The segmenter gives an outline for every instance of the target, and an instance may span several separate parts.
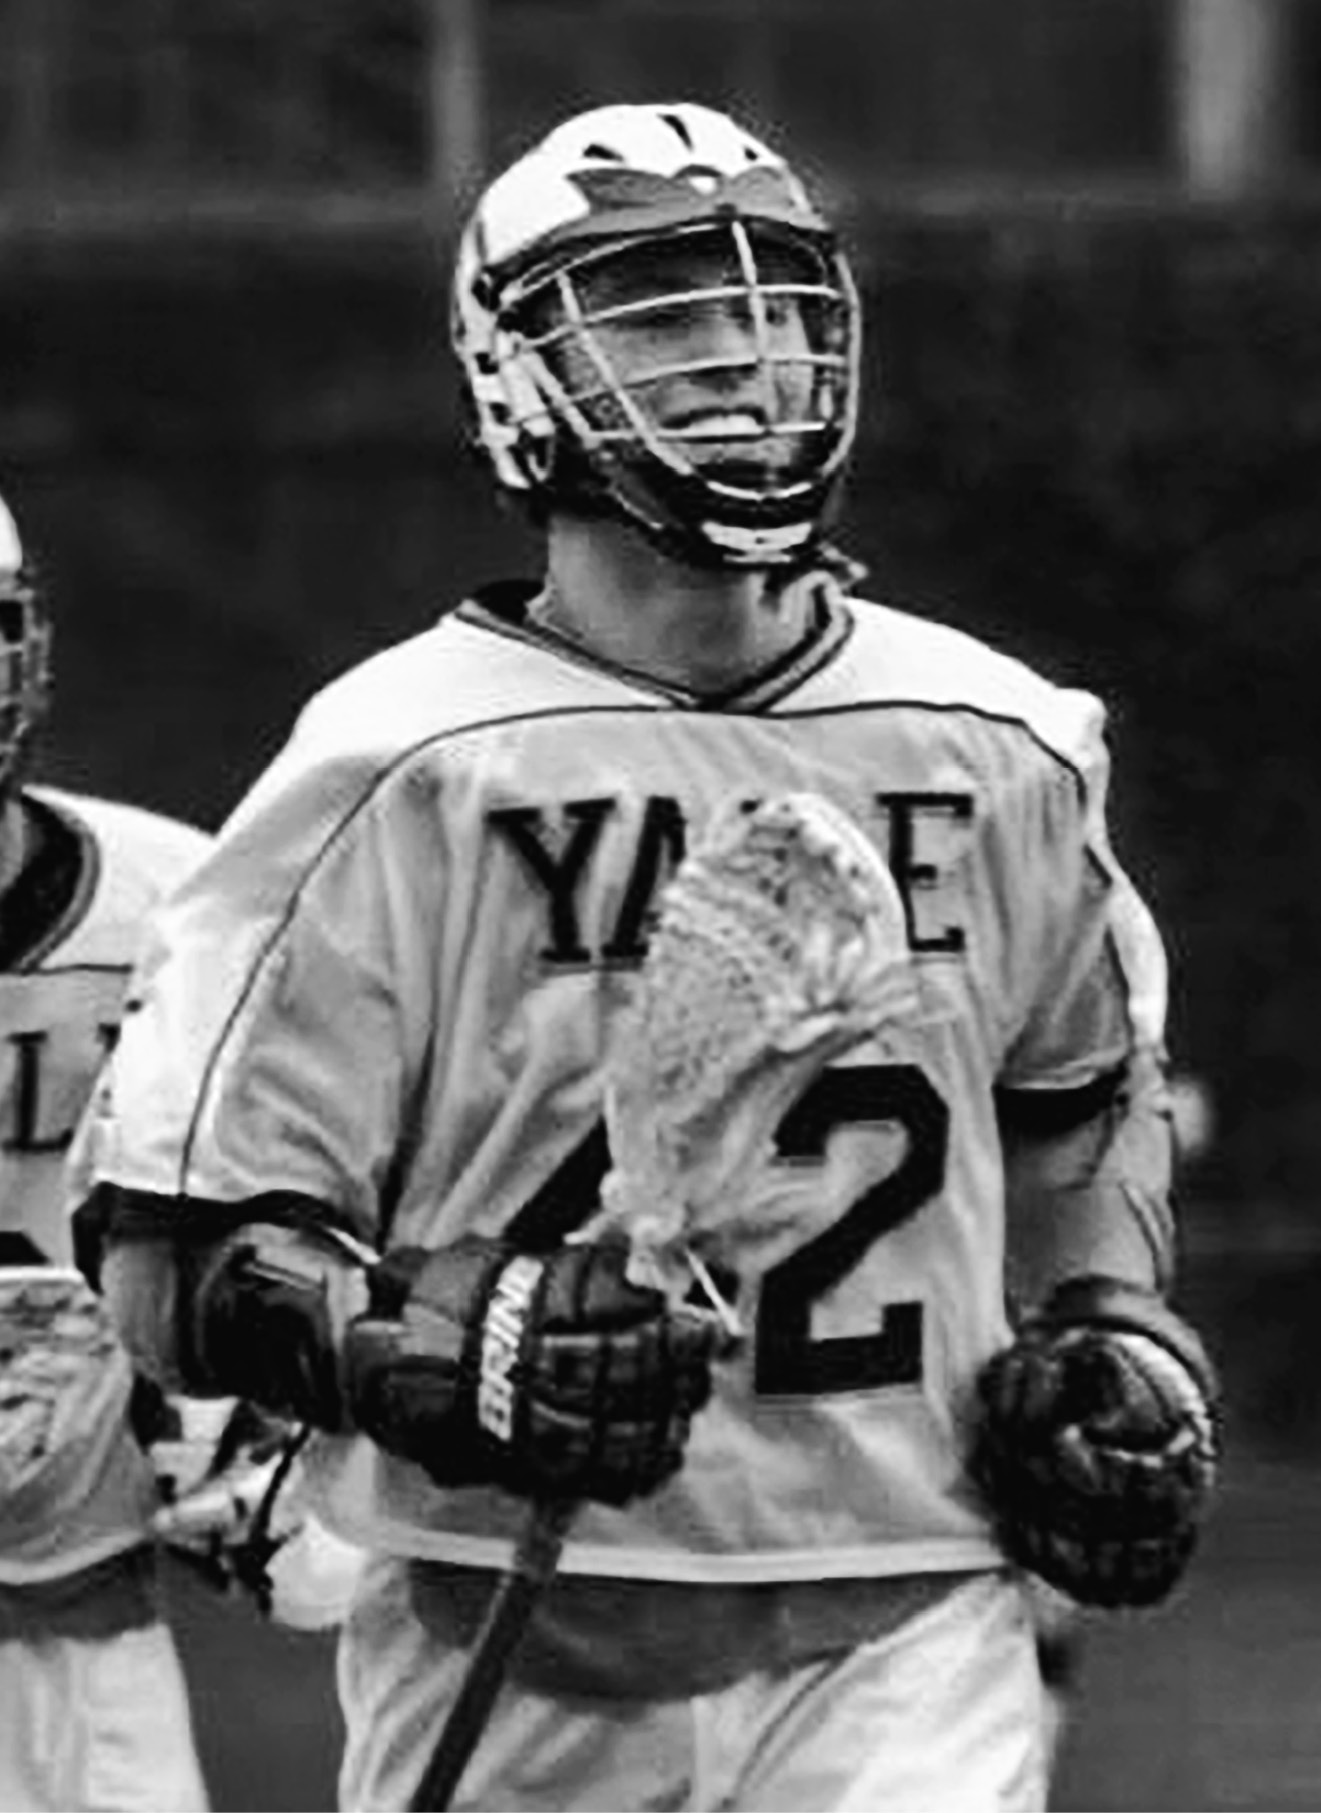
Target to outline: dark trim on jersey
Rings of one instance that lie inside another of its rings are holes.
[[[1068,1133],[1100,1117],[1115,1106],[1122,1092],[1128,1073],[1127,1066],[1122,1064],[1100,1074],[1082,1085],[1067,1089],[1031,1089],[997,1085],[993,1092],[997,1116],[1002,1132],[1029,1139],[1046,1139]]]
[[[20,799],[35,837],[35,851],[0,901],[0,972],[31,971],[40,965],[42,958],[64,941],[86,914],[102,872],[99,845],[89,826],[70,810],[24,792]]]
[[[548,707],[450,726],[427,735],[391,757],[368,779],[358,799],[343,811],[290,888],[284,907],[255,953],[243,986],[238,990],[202,1070],[192,1113],[179,1156],[178,1195],[187,1197],[187,1178],[193,1162],[193,1150],[204,1108],[223,1051],[259,977],[298,910],[301,895],[332,848],[394,775],[431,746],[491,729],[555,719],[631,715],[657,716],[662,708],[656,705],[614,703],[606,705],[573,705]],[[876,700],[797,711],[765,713],[767,723],[784,723],[894,709],[927,710],[972,716],[1018,729],[1073,777],[1084,799],[1087,783],[1082,770],[1043,740],[1023,718],[965,705],[935,705],[921,700]]]
[[[356,1230],[334,1205],[291,1191],[268,1192],[239,1202],[224,1202],[198,1197],[170,1196],[110,1183],[99,1183],[72,1214],[72,1232],[75,1264],[94,1288],[99,1288],[101,1264],[108,1244],[168,1238],[176,1247],[207,1247],[253,1223],[265,1223],[303,1231],[325,1240],[327,1226],[359,1238]]]
[[[1018,729],[1042,752],[1073,777],[1086,793],[1086,776],[1081,767],[1043,738],[1023,716],[1014,713],[998,711],[970,703],[950,703],[902,697],[890,699],[859,700],[845,704],[780,711],[770,714],[770,720],[790,722],[891,710],[923,712],[939,715],[971,717],[985,723]]]
[[[801,644],[744,687],[722,695],[697,696],[596,657],[565,637],[507,613],[526,606],[540,591],[531,581],[506,581],[482,588],[451,614],[466,625],[549,652],[591,672],[615,677],[679,708],[699,712],[760,712],[777,722],[887,710],[905,710],[975,717],[984,722],[1018,727],[1040,750],[1086,785],[1083,770],[1042,737],[1025,717],[1011,712],[999,712],[968,702],[942,702],[913,698],[854,700],[844,704],[769,711],[832,662],[851,640],[857,625],[849,601],[825,590],[827,619],[814,630],[810,648]],[[567,706],[516,715],[463,727],[469,730],[557,715],[660,710],[660,706],[611,705]]]
[[[63,964],[41,964],[30,969],[25,966],[22,970],[6,972],[0,969],[0,981],[4,980],[6,975],[39,975],[42,980],[63,976],[80,974],[99,975],[126,975],[132,972],[132,962],[79,961]]]
[[[470,626],[531,646],[590,672],[615,678],[684,710],[696,712],[749,713],[760,711],[791,693],[831,662],[854,635],[856,621],[832,585],[822,582],[814,601],[814,619],[804,638],[749,679],[715,693],[699,693],[624,664],[602,657],[549,626],[532,621],[527,610],[543,589],[531,581],[508,581],[481,588],[453,614]]]

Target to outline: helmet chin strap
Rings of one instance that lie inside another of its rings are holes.
[[[615,483],[601,473],[579,446],[566,438],[560,440],[546,483],[530,500],[536,517],[542,523],[562,511],[589,521],[614,521],[634,530],[666,558],[698,571],[735,573],[765,568],[786,576],[815,566],[822,534],[832,512],[827,507],[818,518],[785,525],[745,525],[665,509],[662,500],[649,497],[644,481],[623,473]]]

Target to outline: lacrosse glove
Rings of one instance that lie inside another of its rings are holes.
[[[486,1238],[469,1237],[435,1252],[406,1247],[388,1254],[369,1274],[369,1308],[349,1325],[343,1356],[352,1421],[385,1449],[419,1464],[440,1485],[493,1484],[525,1496],[587,1498],[619,1506],[658,1487],[680,1467],[693,1416],[711,1393],[711,1364],[721,1337],[714,1318],[669,1303],[661,1293],[628,1283],[624,1242],[582,1242],[534,1258]]]
[[[1009,1347],[994,1357],[979,1379],[979,1416],[971,1464],[1009,1559],[1080,1603],[1108,1607],[1151,1605],[1163,1599],[1179,1580],[1193,1552],[1215,1476],[1219,1443],[1218,1387],[1212,1365],[1196,1334],[1154,1291],[1099,1276],[1083,1276],[1060,1286]]]

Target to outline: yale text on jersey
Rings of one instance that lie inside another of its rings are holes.
[[[689,831],[679,801],[655,794],[646,800],[639,820],[621,813],[619,801],[607,796],[567,801],[554,811],[536,805],[501,807],[486,814],[490,831],[513,851],[524,873],[545,901],[548,934],[540,956],[551,967],[641,964],[657,896],[685,853]],[[862,827],[875,833],[903,901],[909,947],[918,956],[959,956],[966,950],[967,928],[960,916],[950,874],[970,839],[975,803],[970,793],[950,791],[882,791],[873,796],[875,819]],[[583,899],[601,864],[627,876],[610,929],[594,948],[584,929]],[[617,839],[631,837],[632,848],[622,858]]]

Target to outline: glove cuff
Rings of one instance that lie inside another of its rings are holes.
[[[1028,1326],[1048,1331],[1084,1327],[1145,1336],[1179,1361],[1194,1381],[1213,1415],[1218,1414],[1220,1388],[1216,1370],[1198,1334],[1154,1288],[1098,1273],[1081,1274],[1056,1286],[1038,1313],[1031,1317]]]

